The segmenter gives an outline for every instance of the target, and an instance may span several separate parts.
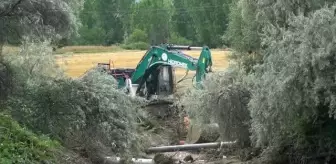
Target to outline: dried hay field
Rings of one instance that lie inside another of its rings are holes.
[[[56,59],[58,64],[63,68],[68,76],[75,78],[79,77],[85,73],[88,70],[98,65],[96,63],[109,63],[110,60],[112,60],[115,68],[135,68],[138,63],[143,56],[147,52],[145,51],[123,50],[106,52],[88,53],[75,53],[71,55],[67,54],[60,55],[56,55]],[[219,50],[211,50],[213,59],[213,71],[218,71],[226,69],[228,65],[228,56],[229,51]],[[181,78],[185,75],[185,69],[176,69],[176,77],[178,81]],[[185,51],[185,53],[197,58],[200,55],[200,51]],[[184,81],[181,84],[177,85],[183,87],[186,85],[191,84],[191,79]],[[196,72],[189,72],[188,77],[193,77]],[[70,51],[66,53],[71,53]]]

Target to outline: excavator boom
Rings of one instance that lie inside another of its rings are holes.
[[[148,51],[146,53],[142,59],[137,66],[135,72],[133,73],[132,80],[133,83],[142,85],[140,80],[146,79],[150,73],[160,66],[166,66],[177,67],[182,68],[187,70],[196,71],[196,82],[199,83],[205,78],[206,73],[209,73],[208,68],[211,72],[212,60],[211,53],[209,47],[197,47],[173,45],[164,45],[160,46],[154,46]],[[197,59],[184,53],[178,50],[196,50],[202,50],[199,59]]]

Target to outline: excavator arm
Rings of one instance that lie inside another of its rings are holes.
[[[196,47],[186,46],[164,45],[159,46],[154,46],[149,49],[140,61],[135,70],[131,78],[132,84],[138,84],[137,93],[138,93],[145,83],[146,81],[151,75],[156,70],[161,66],[179,67],[187,70],[196,71],[196,76],[195,74],[196,82],[198,87],[203,87],[200,84],[205,77],[206,73],[211,72],[212,60],[211,53],[209,47]],[[185,54],[178,50],[202,50],[200,55],[198,59]]]

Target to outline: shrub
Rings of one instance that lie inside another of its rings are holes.
[[[10,65],[14,71],[15,87],[8,103],[9,108],[12,115],[15,119],[26,125],[34,131],[49,134],[53,137],[61,141],[66,147],[80,152],[97,163],[105,154],[113,154],[124,157],[140,151],[141,147],[141,137],[138,132],[136,119],[143,113],[138,107],[142,104],[142,99],[131,98],[117,89],[117,84],[114,78],[97,69],[90,71],[84,76],[79,79],[71,79],[64,76],[61,70],[57,69],[51,53],[51,49],[46,44],[28,44],[23,46],[21,51],[11,59]]]
[[[174,33],[171,34],[169,39],[169,43],[174,44],[189,45],[193,44],[191,43],[193,42],[183,37],[178,35],[178,34],[174,32]]]
[[[135,29],[127,39],[126,42],[126,44],[138,43],[140,42],[147,43],[148,41],[148,34],[144,31],[139,29]]]
[[[131,43],[123,45],[122,44],[122,48],[130,50],[146,50],[151,46],[147,43],[143,42],[138,42],[134,43]]]
[[[185,94],[178,103],[181,107],[182,104],[191,118],[202,124],[214,122],[218,123],[222,139],[226,141],[231,141],[238,140],[242,147],[249,146],[249,120],[250,122],[249,112],[247,106],[249,99],[249,93],[243,83],[242,74],[238,68],[233,67],[225,72],[221,72],[209,74],[204,82],[204,89],[200,90],[192,89]]]
[[[60,148],[60,144],[59,143],[48,138],[44,136],[38,136],[29,131],[21,126],[9,116],[2,113],[0,113],[0,163],[4,164],[15,163],[34,163],[38,164],[42,161],[47,161],[50,163],[56,163],[55,154],[56,150]]]

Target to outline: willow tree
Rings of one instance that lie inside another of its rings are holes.
[[[24,37],[28,37],[34,41],[50,40],[48,41],[56,42],[62,38],[69,38],[70,36],[75,34],[80,24],[77,18],[77,13],[81,8],[84,0],[73,1],[61,0],[42,0],[44,1],[36,0],[1,0],[0,3],[0,93],[0,104],[9,91],[10,85],[12,85],[11,80],[10,73],[7,65],[4,61],[4,56],[2,53],[3,46],[5,43],[14,44],[19,44]]]
[[[335,56],[336,52],[335,45],[336,23],[335,12],[336,6],[328,8],[326,7],[309,13],[293,14],[286,19],[286,25],[282,27],[276,27],[265,29],[267,36],[263,37],[263,43],[266,48],[263,50],[264,58],[264,63],[257,67],[255,74],[251,75],[253,86],[251,90],[253,95],[249,104],[252,120],[252,140],[258,147],[273,148],[272,152],[277,154],[281,151],[287,160],[286,163],[299,163],[322,159],[326,162],[330,162],[331,159],[335,159],[336,133],[333,127],[336,125],[335,115],[336,107],[336,92],[335,88],[336,84],[336,60]]]
[[[76,1],[56,0],[47,0],[43,1],[37,0],[2,0],[0,3],[0,54],[2,51],[2,47],[6,42],[13,43],[19,43],[23,36],[33,36],[34,39],[40,40],[51,39],[55,41],[61,38],[65,38],[69,37],[73,34],[75,34],[80,24],[77,18],[77,15],[83,4],[83,0]],[[0,58],[3,59],[2,55]]]

